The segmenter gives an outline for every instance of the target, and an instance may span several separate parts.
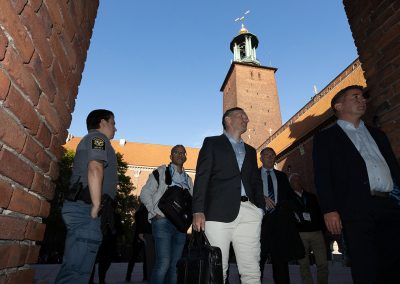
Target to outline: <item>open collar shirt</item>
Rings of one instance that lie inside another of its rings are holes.
[[[170,166],[170,174],[171,172],[172,181],[171,185],[173,186],[175,185],[185,189],[189,189],[190,188],[189,185],[188,176],[184,169],[182,169],[182,173],[179,173],[177,169],[177,166],[171,163]]]
[[[244,142],[241,138],[239,141],[237,141],[230,135],[225,131],[224,132],[225,136],[228,138],[233,148],[236,158],[240,170],[241,170],[245,157],[246,152],[245,149]],[[247,196],[245,190],[242,180],[241,183],[241,195],[243,196]]]
[[[337,123],[347,135],[354,145],[364,160],[365,162],[368,174],[370,187],[371,191],[389,192],[393,190],[393,180],[391,176],[390,170],[375,141],[366,127],[362,120],[357,128],[350,122],[343,120],[338,120]]]

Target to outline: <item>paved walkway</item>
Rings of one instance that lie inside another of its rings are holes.
[[[44,264],[40,265],[33,265],[33,267],[36,271],[35,275],[34,284],[48,284],[53,283],[60,266],[59,264]],[[343,267],[340,263],[334,262],[336,263],[330,263],[329,269],[329,284],[352,284],[350,270],[348,267]],[[127,263],[113,263],[110,268],[107,274],[106,281],[109,284],[127,284],[124,280],[126,275]],[[132,276],[132,284],[137,284],[148,283],[142,281],[143,277],[142,268],[142,264],[138,262],[135,266]],[[289,267],[290,271],[291,284],[301,283],[298,265],[292,265]],[[236,284],[240,283],[239,281],[237,268],[235,264],[231,264],[230,284]],[[272,270],[271,265],[266,265],[264,274],[265,276],[263,283],[273,284],[272,275]],[[315,266],[312,269],[315,278],[316,270]],[[98,281],[96,274],[95,281]]]

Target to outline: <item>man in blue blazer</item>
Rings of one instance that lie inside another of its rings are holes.
[[[350,258],[354,283],[366,284],[371,283],[400,283],[400,243],[398,239],[400,235],[400,208],[393,197],[397,193],[400,179],[400,168],[386,136],[383,132],[377,129],[365,126],[361,118],[366,111],[366,101],[363,95],[363,87],[354,85],[345,88],[337,93],[330,104],[338,119],[337,123],[331,127],[315,135],[313,152],[315,183],[320,202],[321,208],[327,228],[333,234],[339,234],[343,232]]]
[[[258,169],[255,149],[242,141],[241,136],[246,130],[249,120],[243,109],[237,107],[228,110],[224,113],[222,121],[224,132],[221,136],[206,137],[198,157],[193,195],[193,226],[196,231],[204,230],[211,244],[220,248],[222,252],[223,269],[225,282],[228,265],[230,242],[234,249],[242,283],[260,283],[260,271],[259,267],[260,253],[260,237],[261,223],[265,208],[265,203],[260,175]]]

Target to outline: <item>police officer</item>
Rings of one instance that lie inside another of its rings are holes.
[[[115,152],[110,143],[116,131],[115,124],[114,115],[110,110],[99,109],[91,112],[88,116],[86,121],[88,134],[82,138],[77,148],[74,160],[72,173],[70,184],[73,185],[70,190],[66,195],[62,211],[63,220],[67,228],[67,232],[63,262],[60,270],[57,276],[55,283],[88,283],[96,257],[98,249],[102,240],[101,223],[99,216],[102,195],[106,194],[113,199],[116,192],[118,179],[117,174],[117,160]]]

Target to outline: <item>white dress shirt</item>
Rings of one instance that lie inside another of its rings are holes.
[[[362,121],[356,129],[353,124],[347,121],[342,120],[338,120],[337,123],[347,135],[353,143],[365,162],[368,174],[370,187],[371,191],[388,192],[393,191],[393,180],[391,176],[390,170],[375,141]]]

